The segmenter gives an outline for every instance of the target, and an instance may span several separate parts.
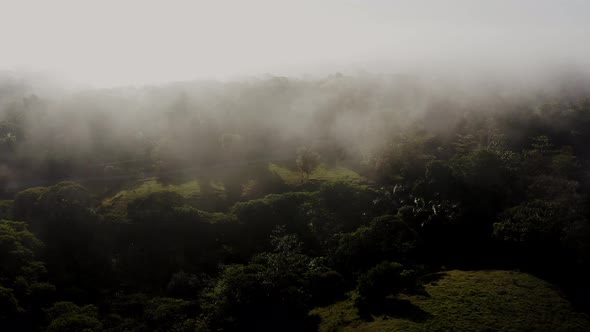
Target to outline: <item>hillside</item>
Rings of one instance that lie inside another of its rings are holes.
[[[354,183],[361,183],[367,181],[355,171],[341,166],[330,167],[324,164],[321,164],[310,173],[307,180],[312,181],[342,181]],[[268,169],[279,176],[287,185],[297,185],[301,183],[302,179],[300,172],[289,168],[280,166],[274,163],[270,163]]]
[[[569,304],[552,285],[528,274],[508,271],[463,271],[453,270],[439,275],[426,285],[424,295],[402,295],[398,304],[393,308],[382,314],[374,315],[369,319],[361,319],[353,305],[356,294],[351,294],[350,299],[325,307],[315,309],[310,313],[321,317],[320,332],[335,331],[586,331],[590,330],[590,322],[586,316],[574,312]]]
[[[113,215],[117,215],[122,217],[126,217],[126,211],[128,203],[137,198],[149,195],[149,194],[162,191],[168,191],[177,193],[185,197],[191,197],[191,196],[200,194],[200,186],[197,180],[177,185],[169,184],[165,186],[152,177],[139,182],[132,187],[118,192],[114,196],[105,198],[101,201],[102,208],[108,210]]]
[[[255,331],[308,332],[331,331],[590,331],[590,95],[575,80],[569,88],[538,81],[549,89],[526,88],[512,96],[501,95],[511,87],[491,84],[471,97],[442,82],[428,84],[400,78],[336,75],[324,79],[274,77],[252,80],[75,93],[55,99],[14,90],[0,105],[0,331],[179,331]],[[440,266],[465,269],[450,272]],[[492,266],[498,271],[479,271]]]
[[[128,186],[111,196],[104,197],[101,201],[101,209],[111,215],[126,219],[126,211],[128,203],[136,199],[153,193],[165,191],[177,193],[201,208],[214,210],[219,208],[220,204],[216,204],[212,201],[222,202],[227,194],[224,181],[217,179],[203,183],[203,179],[185,179],[176,183],[162,183],[156,178],[146,178]],[[322,164],[313,171],[307,179],[303,182],[299,171],[269,162],[265,177],[269,178],[274,175],[284,185],[283,190],[294,190],[305,183],[311,183],[320,184],[326,182],[332,182],[343,181],[353,183],[362,183],[366,180],[353,170],[340,166],[334,166],[330,167]],[[237,180],[240,184],[240,198],[244,199],[251,198],[251,192],[256,192],[256,188],[260,179],[256,180],[245,176]],[[262,192],[257,192],[258,197],[269,193],[262,188]]]

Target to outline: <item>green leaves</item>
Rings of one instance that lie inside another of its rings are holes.
[[[14,319],[14,316],[19,312],[19,308],[18,303],[13,293],[12,289],[7,288],[0,286],[0,327],[4,326],[5,322],[9,320]]]
[[[413,289],[416,283],[415,273],[411,270],[405,270],[402,264],[395,262],[384,261],[369,270],[358,278],[358,285],[357,287],[359,295],[355,302],[355,306],[362,312],[378,307],[382,304],[386,297],[391,296],[395,296],[405,289]]]
[[[310,174],[313,170],[319,166],[320,160],[320,155],[309,147],[301,147],[297,149],[297,153],[296,164],[300,172],[308,178]]]
[[[46,316],[50,322],[45,332],[77,332],[81,331],[88,332],[95,332],[102,331],[102,324],[98,318],[98,309],[93,305],[88,305],[80,307],[73,303],[69,302],[57,302],[50,308],[46,310]]]
[[[34,267],[38,264],[35,260],[36,255],[43,244],[32,234],[28,231],[24,222],[20,222],[5,220],[0,220],[0,261],[3,263],[0,267],[0,281],[5,280],[14,280],[15,276],[26,275],[30,278],[37,277],[34,275],[28,275],[39,269]]]
[[[369,225],[358,228],[355,232],[338,235],[336,247],[332,249],[331,257],[337,269],[343,273],[353,274],[364,271],[380,261],[387,260],[403,260],[415,247],[418,240],[418,234],[404,222],[393,216],[382,216],[372,221]]]
[[[544,241],[548,241],[554,243],[559,240],[565,227],[582,218],[566,202],[538,200],[529,201],[507,210],[500,217],[500,221],[494,224],[494,235],[498,238],[506,241],[535,243],[539,244]]]

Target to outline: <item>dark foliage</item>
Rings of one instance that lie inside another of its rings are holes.
[[[156,129],[147,124],[134,124],[134,136],[119,132],[113,137],[104,134],[103,113],[96,113],[89,127],[97,147],[93,150],[57,148],[39,163],[24,156],[33,143],[55,136],[44,133],[36,137],[24,119],[16,127],[0,121],[2,163],[21,184],[28,178],[50,179],[15,193],[4,190],[0,202],[0,330],[36,331],[303,331],[318,328],[309,310],[353,296],[357,310],[367,318],[373,315],[399,316],[416,321],[427,319],[429,314],[396,296],[402,292],[414,292],[442,267],[472,269],[493,268],[526,270],[554,282],[580,309],[589,310],[590,246],[590,179],[589,175],[590,101],[571,98],[528,106],[507,104],[507,111],[473,112],[462,109],[424,112],[399,126],[395,118],[375,115],[384,126],[372,136],[360,129],[343,142],[327,139],[294,155],[297,146],[312,146],[305,137],[283,139],[260,120],[278,112],[267,104],[255,120],[223,103],[228,115],[195,111],[185,96],[177,100],[166,115],[152,116],[167,123],[167,129]],[[315,125],[308,128],[313,134],[323,134],[340,114],[361,114],[364,105],[353,90],[348,98],[314,114]],[[286,90],[308,91],[304,84],[276,78],[265,83],[279,101],[290,101]],[[362,173],[349,180],[315,177],[318,171],[329,173],[339,167]],[[239,100],[247,105],[260,104],[261,87],[253,84]],[[130,159],[130,163],[91,167],[81,160],[100,161]],[[119,189],[135,186],[140,178],[156,185],[145,192]],[[197,178],[199,188],[189,192],[174,189]],[[283,163],[285,174],[268,170],[278,155]],[[96,172],[109,175],[107,179],[83,181]],[[380,142],[367,147],[359,143],[366,136]],[[31,106],[31,112],[42,118],[49,115]],[[2,175],[0,185],[8,187],[9,179]],[[82,183],[56,179],[80,178]],[[435,125],[429,117],[449,126]]]

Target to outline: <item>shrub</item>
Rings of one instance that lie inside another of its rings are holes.
[[[98,318],[98,312],[96,306],[90,305],[80,307],[71,302],[57,302],[50,308],[45,311],[47,317],[50,322],[46,331],[51,332],[55,331],[56,332],[60,331],[71,332],[83,331],[87,332],[100,331],[102,330],[102,325]]]
[[[185,205],[184,198],[177,193],[163,191],[165,192],[158,192],[142,197],[135,199],[128,204],[128,217],[134,222],[150,224],[170,222],[174,220],[175,218],[174,208],[183,206]]]
[[[0,328],[5,321],[15,317],[13,316],[18,313],[18,309],[19,309],[17,301],[13,294],[11,289],[0,286]]]
[[[342,298],[346,290],[345,280],[342,275],[335,271],[327,268],[316,268],[305,273],[304,277],[306,281],[306,287],[311,296],[312,304],[316,306],[320,306],[327,305]]]
[[[49,189],[45,187],[36,187],[27,189],[16,194],[14,202],[14,215],[15,219],[20,220],[25,220],[27,221],[33,218],[38,212],[38,202],[43,193]]]
[[[3,219],[13,219],[13,214],[14,202],[10,200],[0,200],[0,220]]]
[[[404,270],[403,265],[399,263],[385,261],[372,268],[364,274],[359,277],[357,286],[359,295],[355,302],[355,306],[361,310],[364,310],[368,307],[375,307],[381,305],[387,296],[396,295],[406,289],[412,289],[415,285],[415,276],[412,270]]]

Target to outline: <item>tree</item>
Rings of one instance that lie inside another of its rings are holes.
[[[405,289],[412,289],[415,285],[415,278],[413,270],[405,270],[401,263],[385,261],[372,268],[364,274],[359,277],[357,287],[359,296],[355,302],[355,306],[362,312],[368,309],[379,307],[388,296],[395,296]]]
[[[18,307],[18,302],[13,293],[12,289],[7,288],[0,286],[0,328],[7,328],[16,321],[17,315],[22,309]]]
[[[494,235],[498,238],[507,241],[518,242],[545,246],[551,244],[559,243],[561,237],[563,232],[566,227],[583,218],[572,205],[562,201],[550,201],[535,199],[537,200],[528,201],[507,210],[500,216],[500,221],[494,224]]]
[[[194,318],[197,313],[195,302],[187,301],[180,299],[158,297],[148,301],[145,308],[144,315],[147,322],[148,331],[163,332],[172,331],[187,332],[194,331],[195,322]]]
[[[48,332],[72,332],[83,331],[87,332],[102,331],[102,324],[98,318],[98,309],[93,305],[88,305],[80,307],[71,302],[57,302],[50,308],[46,310],[46,315],[49,322],[50,322],[46,330]]]
[[[310,147],[301,147],[297,149],[297,153],[296,164],[298,169],[301,173],[302,177],[302,183],[304,179],[309,179],[309,175],[319,166],[320,160],[320,156],[317,152],[312,151]]]
[[[49,189],[46,187],[35,187],[33,188],[29,188],[20,192],[16,194],[14,202],[14,215],[15,219],[19,220],[30,221],[37,215],[43,214],[42,213],[39,208],[39,198]]]
[[[0,220],[3,219],[13,219],[14,202],[10,200],[0,200]]]
[[[46,282],[47,275],[44,264],[38,260],[43,245],[27,228],[26,223],[6,220],[0,220],[0,227],[0,273],[0,328],[5,324],[16,323],[24,329],[34,326],[38,321],[38,314],[43,306],[50,302],[55,292],[55,286]]]
[[[309,269],[309,257],[301,253],[302,245],[294,234],[284,234],[284,229],[278,229],[272,237],[273,251],[261,254],[256,257],[247,265],[234,265],[226,267],[221,274],[207,301],[211,304],[209,321],[212,329],[220,329],[226,331],[274,331],[278,330],[297,331],[304,330],[307,314],[310,308],[310,299],[306,291],[303,276]]]
[[[393,260],[402,261],[407,260],[409,255],[414,249],[418,240],[418,234],[404,222],[393,216],[388,215],[376,218],[367,226],[362,226],[352,233],[341,234],[336,236],[337,241],[332,251],[330,256],[337,271],[345,275],[352,275],[359,272],[365,271],[372,266],[377,263],[384,260]]]
[[[25,223],[5,220],[0,220],[0,260],[3,264],[0,268],[0,281],[8,280],[13,282],[17,276],[26,275],[29,271],[36,271],[35,266],[39,263],[35,260],[43,244],[33,234],[29,232]]]
[[[56,184],[50,187],[40,195],[37,202],[40,213],[40,218],[46,221],[75,222],[90,222],[95,219],[91,208],[93,202],[89,191],[81,185],[75,182],[65,181]]]
[[[0,153],[7,154],[12,154],[18,141],[17,134],[19,129],[17,125],[7,121],[0,121]]]
[[[159,192],[155,192],[135,199],[128,204],[127,213],[130,220],[135,223],[140,223],[148,225],[163,224],[174,222],[176,217],[174,209],[185,205],[185,199],[180,195],[176,193],[167,191],[163,191]]]
[[[323,306],[328,305],[343,297],[347,289],[344,277],[339,273],[320,264],[314,267],[305,273],[304,277],[305,281],[305,287],[311,298],[311,304],[314,306]]]
[[[411,183],[424,175],[427,164],[435,158],[434,151],[433,137],[430,135],[420,130],[408,130],[389,139],[387,143],[378,151],[374,154],[372,162],[379,181],[390,183],[398,183],[402,182]]]
[[[173,274],[166,288],[168,296],[175,298],[188,299],[192,299],[197,298],[202,290],[209,282],[209,278],[204,273],[199,276],[181,271],[180,272]]]
[[[111,264],[108,250],[105,249],[98,217],[93,208],[93,200],[88,190],[76,182],[61,182],[50,187],[28,189],[16,195],[15,202],[15,217],[27,217],[32,229],[44,243],[44,256],[52,282],[59,287],[74,287],[92,292],[98,291],[97,286],[107,281]]]
[[[237,218],[240,224],[239,229],[240,233],[239,238],[235,240],[242,246],[239,251],[243,256],[250,257],[253,253],[263,251],[269,249],[268,240],[274,228],[278,225],[285,225],[288,232],[292,233],[296,233],[303,236],[310,232],[307,222],[307,219],[303,212],[302,205],[314,198],[313,194],[306,192],[290,192],[283,194],[272,194],[260,199],[252,200],[235,204],[231,211]]]

